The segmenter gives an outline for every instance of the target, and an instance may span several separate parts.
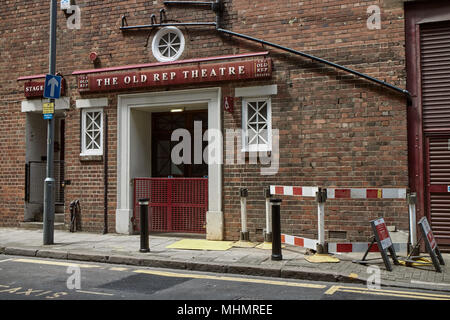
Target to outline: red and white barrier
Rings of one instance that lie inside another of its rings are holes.
[[[339,253],[366,252],[370,245],[370,243],[364,242],[356,242],[354,243],[328,243],[328,252],[333,253]],[[407,252],[408,243],[395,243],[393,244],[395,252]],[[369,252],[380,252],[376,243],[375,243]]]
[[[406,199],[407,193],[407,188],[323,188],[327,190],[327,198],[330,199]],[[275,185],[270,187],[270,191],[271,195],[297,196],[308,197],[315,197],[317,192],[319,191],[319,187],[284,186],[279,186]]]
[[[283,234],[281,234],[281,242],[285,244],[307,248],[311,249],[316,250],[318,242],[319,241],[306,238],[294,236]]]
[[[282,243],[290,244],[315,250],[317,250],[317,244],[321,245],[323,249],[325,243],[324,220],[324,202],[320,201],[318,203],[318,240],[313,240],[305,238],[297,237],[286,235],[282,235]],[[307,197],[312,197],[316,198],[316,195],[319,191],[319,187],[287,186],[270,186],[270,195],[296,196]]]
[[[325,244],[324,215],[324,207],[326,199],[315,196],[323,190],[326,189],[327,199],[407,199],[408,194],[406,188],[326,188],[313,187],[291,186],[281,186],[275,185],[270,187],[270,194],[284,196],[315,197],[318,205],[318,240],[314,240],[298,237],[286,235],[282,235],[282,242],[288,244],[309,248],[315,250],[318,244],[323,246]],[[365,252],[370,244],[368,243],[328,243],[328,252]],[[414,222],[409,224],[415,227],[415,201],[409,201],[409,205],[410,221]],[[395,243],[394,249],[400,251],[407,250],[407,243]],[[415,229],[411,228],[410,233],[411,242],[414,246],[417,242]],[[372,250],[379,251],[375,245]]]
[[[406,199],[407,191],[405,188],[349,188],[327,188],[327,198],[330,199]]]
[[[278,195],[293,196],[314,197],[315,197],[317,192],[319,191],[319,187],[306,187],[284,186],[270,186],[270,191],[271,195]]]

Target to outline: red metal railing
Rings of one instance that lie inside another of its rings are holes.
[[[136,178],[134,181],[134,214],[133,225],[135,231],[139,231],[140,226],[139,221],[139,199],[149,198],[149,231],[160,232],[206,233],[206,214],[208,207],[208,178]]]

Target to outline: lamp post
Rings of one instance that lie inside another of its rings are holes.
[[[50,245],[54,244],[54,232],[55,198],[54,160],[54,137],[55,121],[53,116],[51,119],[48,119],[47,139],[47,159],[46,176],[44,190],[44,203],[43,226],[43,245]],[[56,48],[57,10],[57,0],[51,0],[50,9],[50,30],[49,63],[49,75],[56,75]],[[49,103],[55,103],[55,99],[49,99]]]

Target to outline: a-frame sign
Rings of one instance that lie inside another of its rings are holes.
[[[388,271],[392,271],[392,266],[387,252],[389,251],[390,255],[393,260],[395,265],[399,265],[400,264],[396,255],[393,244],[391,239],[385,222],[383,218],[379,218],[370,222],[371,224],[374,235],[372,241],[364,255],[362,260],[358,260],[352,261],[355,263],[368,264],[370,260],[377,260],[375,259],[366,259],[367,255],[371,251],[372,247],[376,242],[384,263]]]
[[[421,238],[424,239],[426,249],[430,256],[433,264],[437,272],[442,272],[441,265],[445,265],[445,263],[437,244],[437,243],[426,217],[424,217],[417,223],[420,227],[421,234]],[[419,258],[422,256],[418,256],[412,257],[408,256],[407,262],[416,263],[420,263],[419,261],[411,260],[411,258]],[[416,246],[417,247],[419,246],[421,241],[419,240]],[[425,264],[430,264],[428,263],[422,263]]]

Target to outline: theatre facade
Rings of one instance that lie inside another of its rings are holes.
[[[389,226],[408,232],[410,225],[407,200],[383,198],[377,190],[403,190],[417,194],[417,220],[427,216],[441,248],[450,248],[450,120],[450,57],[450,5],[431,2],[409,1],[383,0],[376,6],[366,1],[212,1],[208,4],[159,1],[102,1],[100,5],[82,0],[72,4],[72,9],[58,9],[57,71],[64,78],[62,97],[55,102],[55,133],[56,225],[66,229],[70,222],[70,203],[79,199],[81,230],[130,234],[139,232],[139,198],[149,198],[150,232],[197,233],[211,240],[238,240],[241,233],[241,189],[247,189],[247,225],[251,241],[262,241],[266,227],[266,188],[273,186],[297,186],[333,189],[365,189],[375,197],[336,197],[327,200],[324,224],[326,241],[365,242],[371,236],[370,221],[382,216]],[[1,117],[0,226],[23,227],[38,225],[42,218],[47,139],[47,121],[43,117],[44,76],[48,71],[48,39],[49,19],[47,3],[15,0],[0,7],[1,26],[0,95]],[[317,205],[314,198],[284,195],[281,210],[282,233],[317,239]]]

